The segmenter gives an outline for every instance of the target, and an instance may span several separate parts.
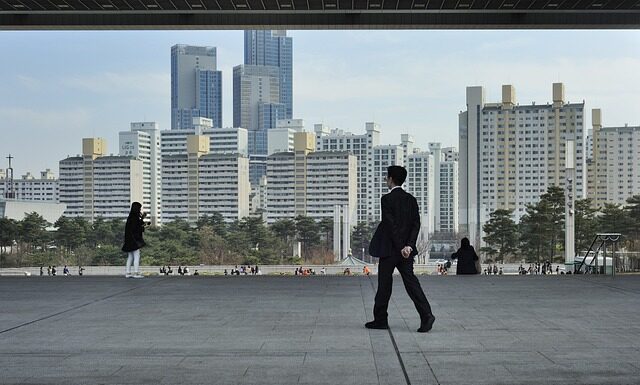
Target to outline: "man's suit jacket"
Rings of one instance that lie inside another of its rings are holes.
[[[387,194],[383,195],[381,199],[382,219],[375,232],[369,246],[369,254],[375,257],[383,258],[394,255],[400,255],[402,249],[406,246],[411,246],[413,250],[411,256],[417,255],[417,249],[416,245],[418,234],[420,230],[420,219],[417,201],[412,195],[406,192],[401,188],[396,188]]]

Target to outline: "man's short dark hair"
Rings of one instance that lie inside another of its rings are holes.
[[[400,186],[405,182],[407,176],[407,172],[405,168],[401,166],[394,165],[387,167],[387,173],[388,177],[391,177],[395,185]]]

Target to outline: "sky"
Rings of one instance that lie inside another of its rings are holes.
[[[400,133],[412,134],[418,147],[427,148],[428,142],[441,142],[445,146],[458,146],[458,113],[465,109],[465,87],[478,85],[485,87],[487,102],[500,101],[502,84],[515,85],[517,102],[523,104],[551,102],[552,82],[564,82],[567,102],[586,102],[585,129],[590,127],[590,109],[602,108],[604,126],[640,125],[640,31],[567,31],[475,30],[453,31],[418,30],[402,31],[331,30],[311,31],[287,31],[293,37],[294,55],[294,118],[303,118],[308,131],[317,123],[358,133],[364,132],[365,122],[374,121],[382,125],[382,144],[400,144]],[[104,137],[110,153],[118,152],[118,132],[129,129],[130,121],[157,121],[162,129],[170,129],[170,47],[175,44],[217,46],[218,67],[223,73],[223,125],[232,126],[232,67],[243,63],[243,31],[2,31],[0,38],[0,168],[6,168],[6,155],[12,153],[16,176],[49,168],[57,174],[59,160],[80,153],[82,137]]]

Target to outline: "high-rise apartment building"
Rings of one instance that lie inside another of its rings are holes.
[[[284,119],[276,122],[276,128],[268,130],[268,155],[278,152],[284,152],[293,151],[294,145],[294,134],[297,132],[304,132],[304,121],[301,119]]]
[[[440,232],[454,233],[458,231],[458,218],[459,214],[458,209],[458,150],[454,147],[441,147],[441,143],[429,143],[429,150],[433,156],[434,162],[434,219],[435,217],[434,230]]]
[[[291,119],[293,115],[293,55],[292,38],[288,37],[285,30],[246,30],[244,33],[244,64],[249,65],[277,67],[279,74],[280,103],[284,104],[284,113],[279,119]]]
[[[437,216],[435,209],[435,201],[437,192],[435,182],[437,172],[435,167],[434,157],[431,153],[425,152],[417,152],[406,157],[405,167],[407,170],[407,178],[405,182],[405,189],[417,199],[421,225],[419,236],[419,240],[427,240],[430,233],[433,233],[435,221]]]
[[[640,194],[640,126],[603,127],[601,109],[593,109],[592,114],[593,136],[593,156],[589,163],[589,195],[595,207],[602,208],[605,203],[626,204],[626,200],[633,195]]]
[[[187,138],[186,151],[162,156],[162,204],[163,210],[162,221],[166,223],[178,219],[182,219],[194,224],[199,218],[211,215],[215,212],[220,213],[227,222],[231,222],[249,215],[249,199],[248,158],[244,155],[236,153],[210,153],[211,146],[209,136],[203,135],[189,135]]]
[[[180,44],[171,47],[171,129],[188,129],[192,128],[193,117],[202,117],[212,119],[214,127],[222,127],[222,74],[217,69],[216,47],[189,46]]]
[[[209,137],[210,148],[208,152],[215,153],[235,153],[248,156],[248,134],[246,129],[242,128],[212,128],[212,120],[204,118],[193,118],[193,129],[177,130],[166,130],[160,131],[160,139],[161,153],[163,156],[168,155],[183,154],[187,154],[187,137],[194,135],[203,135]]]
[[[268,156],[267,166],[267,176],[266,217],[269,224],[281,219],[292,219],[299,215],[308,216],[318,221],[324,219],[332,219],[334,223],[334,254],[337,260],[347,258],[350,247],[350,232],[357,218],[357,158],[347,151],[314,151],[316,139],[313,133],[301,132],[294,134],[294,151],[274,153]]]
[[[381,129],[379,124],[372,122],[365,123],[365,133],[361,134],[355,134],[343,130],[335,129],[331,129],[321,124],[315,124],[314,129],[316,136],[316,151],[346,151],[356,156],[357,160],[357,222],[377,221],[378,220],[374,213],[375,206],[379,206],[379,202],[380,196],[374,197],[374,181],[373,166],[374,148],[380,144],[380,137]]]
[[[142,202],[144,211],[148,212],[150,223],[155,226],[161,223],[161,158],[160,133],[157,122],[132,122],[130,126],[130,131],[123,131],[119,133],[119,155],[124,156],[133,157],[142,161],[143,165],[143,200]]]
[[[233,68],[233,99],[234,127],[242,127],[248,129],[248,141],[250,160],[250,177],[251,183],[258,183],[259,179],[266,173],[266,157],[268,153],[268,130],[276,127],[276,122],[285,117],[285,105],[280,102],[279,68],[272,66],[240,65]]]
[[[13,191],[15,194],[15,199],[23,201],[33,201],[58,202],[58,180],[50,169],[41,172],[39,178],[28,172],[19,179],[13,179]],[[9,190],[8,181],[5,177],[5,171],[0,169],[0,197],[5,197],[5,192]]]
[[[144,202],[144,190],[150,188],[145,185],[143,161],[131,156],[116,156],[106,155],[106,140],[99,138],[84,138],[83,143],[83,156],[70,157],[60,161],[59,166],[60,171],[59,184],[59,202],[66,204],[67,208],[64,215],[71,217],[83,217],[91,221],[99,217],[107,219],[126,219],[129,213],[132,202]],[[149,210],[146,206],[142,210]]]
[[[276,153],[268,156],[267,183],[267,202],[266,207],[268,224],[280,219],[292,219],[299,215],[309,216],[317,220],[328,218],[332,219],[334,215],[334,205],[349,206],[349,216],[351,223],[355,225],[357,202],[356,186],[357,182],[357,158],[346,151],[314,151],[315,145],[314,133],[303,132],[295,134],[295,142],[294,151]]]
[[[402,145],[378,145],[373,148],[373,162],[371,163],[372,173],[373,190],[369,194],[369,198],[373,215],[369,220],[376,222],[381,221],[381,208],[380,201],[381,197],[389,192],[386,182],[387,172],[387,168],[392,165],[405,166],[404,161],[405,157],[404,153],[404,149]]]
[[[490,213],[497,209],[513,210],[516,222],[525,213],[526,205],[536,203],[549,186],[564,186],[566,140],[576,140],[576,196],[579,200],[585,195],[584,150],[584,103],[570,103],[565,101],[563,83],[553,83],[553,103],[523,105],[517,104],[513,85],[502,86],[502,101],[498,103],[485,103],[484,87],[467,87],[467,110],[459,114],[460,161],[459,165],[460,179],[460,223],[463,231],[468,232],[474,243],[480,245],[481,230]]]

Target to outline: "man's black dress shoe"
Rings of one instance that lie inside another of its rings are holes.
[[[423,322],[421,322],[421,325],[419,329],[417,329],[417,332],[421,333],[425,333],[430,331],[432,328],[435,318],[433,315],[429,315],[427,319]]]
[[[373,321],[365,323],[365,327],[369,329],[389,329],[388,323],[386,322]]]

